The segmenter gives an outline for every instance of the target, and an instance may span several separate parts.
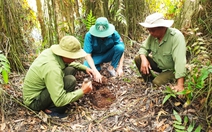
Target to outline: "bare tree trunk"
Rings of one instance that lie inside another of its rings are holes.
[[[186,0],[184,3],[183,7],[181,11],[180,15],[175,22],[175,27],[181,29],[179,28],[185,27],[183,28],[187,28],[191,27],[192,16],[198,9],[200,0],[193,0],[195,1],[190,0]]]
[[[36,0],[37,12],[37,18],[40,24],[42,37],[45,38],[46,34],[46,26],[44,21],[44,17],[42,9],[42,5],[40,0]]]

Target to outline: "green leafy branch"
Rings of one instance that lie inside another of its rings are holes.
[[[171,88],[167,86],[165,91],[164,92],[166,95],[163,100],[162,104],[164,104],[168,99],[172,97],[176,98],[176,94]]]
[[[182,121],[182,119],[180,115],[174,110],[173,109],[173,113],[174,115],[176,120],[174,121],[173,126],[174,127],[176,132],[200,132],[201,130],[201,126],[199,125],[195,130],[195,123],[193,120],[189,125],[189,119],[186,115]]]
[[[96,19],[94,15],[93,17],[92,10],[90,10],[90,12],[87,17],[87,18],[82,20],[82,22],[86,25],[86,29],[89,30],[91,26],[95,24]]]
[[[10,72],[10,64],[6,57],[2,54],[0,54],[0,72],[2,76],[3,80],[4,81],[0,80],[1,84],[4,83],[8,83],[8,79],[9,77],[8,76]]]

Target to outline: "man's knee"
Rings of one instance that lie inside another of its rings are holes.
[[[68,91],[73,91],[75,88],[77,82],[75,77],[72,75],[67,75],[69,76],[65,76],[64,79],[64,89]]]
[[[165,77],[157,76],[157,78],[156,76],[152,82],[153,84],[157,86],[161,86],[171,82],[173,82],[174,78],[170,76],[169,78]],[[167,74],[167,76],[168,76],[168,75]]]
[[[116,52],[120,52],[123,53],[125,49],[123,45],[119,44],[114,46]]]
[[[160,79],[155,78],[152,82],[154,85],[160,87],[160,86],[165,84],[165,82],[164,82]]]
[[[75,68],[71,67],[66,67],[64,70],[65,76],[70,75],[75,75],[77,71]]]

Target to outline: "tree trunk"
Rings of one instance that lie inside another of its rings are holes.
[[[37,18],[40,24],[41,30],[41,34],[43,38],[45,38],[47,32],[46,31],[46,26],[44,21],[44,17],[42,9],[42,5],[40,0],[36,0],[37,12]],[[44,39],[42,40],[44,41]]]
[[[178,16],[175,22],[175,27],[181,29],[182,27],[186,28],[190,28],[192,24],[191,22],[192,20],[192,16],[198,9],[200,0],[193,0],[195,1],[189,0],[185,0],[184,4],[179,17]],[[196,18],[195,20],[197,20]]]

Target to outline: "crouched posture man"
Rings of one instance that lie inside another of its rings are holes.
[[[43,51],[35,60],[30,67],[27,73],[24,81],[23,92],[23,96],[24,102],[27,106],[33,110],[38,111],[42,110],[48,114],[55,116],[63,117],[66,109],[66,105],[77,100],[87,93],[91,91],[92,87],[91,82],[82,85],[82,89],[75,90],[76,83],[76,79],[74,75],[76,74],[77,70],[87,71],[86,72],[91,75],[92,74],[92,70],[83,65],[79,63],[73,62],[75,60],[87,56],[83,49],[81,49],[81,45],[79,41],[75,37],[71,36],[66,36],[61,39],[60,44],[53,45],[49,48]]]
[[[184,90],[184,79],[186,72],[186,47],[185,40],[183,35],[179,30],[172,28],[170,28],[172,25],[174,21],[172,20],[165,20],[162,14],[158,13],[153,13],[155,14],[150,15],[146,18],[145,22],[141,23],[140,24],[146,28],[149,32],[150,35],[148,37],[143,43],[139,51],[139,55],[134,58],[134,60],[138,69],[145,81],[152,81],[154,85],[160,86],[165,84],[174,79],[178,80],[177,81],[177,85],[172,88],[177,91],[181,91]],[[159,75],[155,77],[151,74],[150,70],[154,71],[159,72]],[[149,56],[150,52],[152,55],[152,57]]]

